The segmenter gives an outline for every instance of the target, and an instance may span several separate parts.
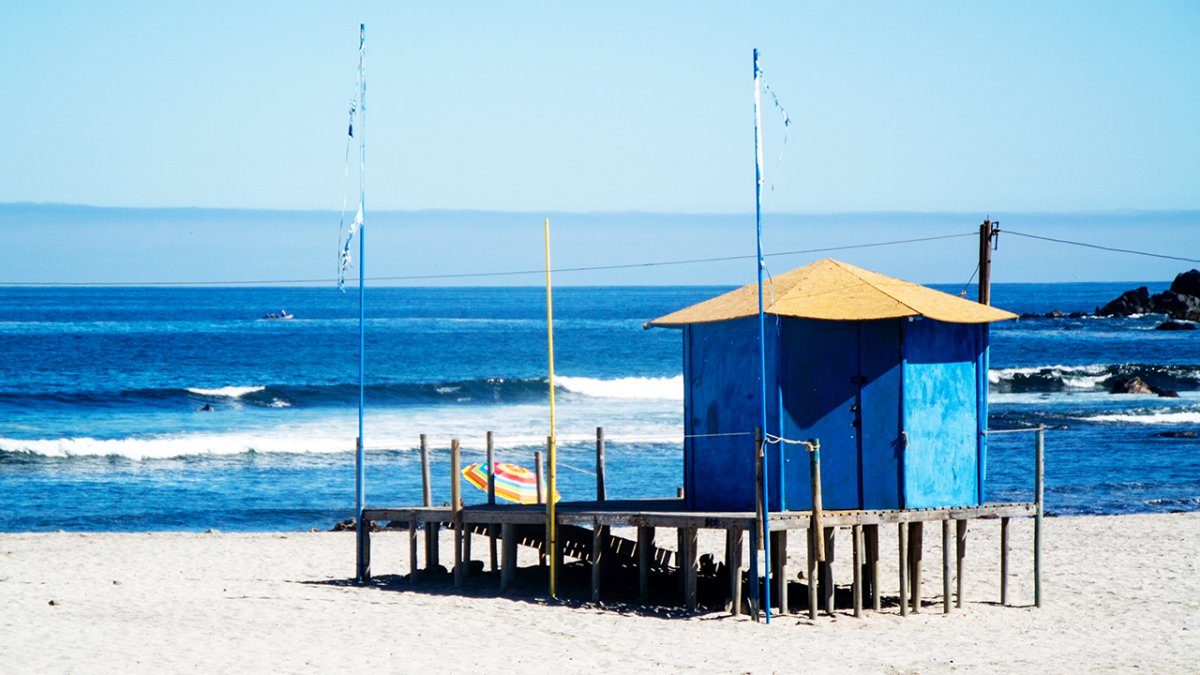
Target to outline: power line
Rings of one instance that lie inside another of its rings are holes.
[[[1007,229],[1002,232],[1006,234],[1059,243],[1115,252],[1146,256],[1151,257],[1188,262],[1200,262],[1200,259],[1190,258],[1160,254],[1123,248],[1111,247],[1088,243],[1061,239],[1019,232]]]
[[[12,286],[95,287],[158,286],[256,286],[336,283],[336,278],[315,278],[313,279],[195,281],[119,282],[0,282],[0,285]],[[553,269],[552,273],[597,271],[722,262],[755,259],[755,254],[708,258],[559,268]],[[775,257],[858,249],[924,242],[977,235],[973,232],[917,238],[770,253],[764,257]],[[544,274],[545,269],[527,270],[419,275],[366,277],[368,281],[409,281],[499,277]]]

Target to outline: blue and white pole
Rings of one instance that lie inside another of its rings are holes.
[[[766,396],[765,319],[763,297],[763,279],[764,261],[762,247],[761,197],[763,181],[763,158],[760,103],[760,86],[762,73],[759,64],[759,52],[754,48],[753,53],[754,68],[755,164],[756,232],[757,258],[759,345],[761,394],[760,399],[760,416],[759,425],[765,435],[767,429]],[[769,467],[764,453],[764,465],[762,475],[763,513],[763,531],[759,533],[763,540],[765,562],[764,589],[763,594],[766,621],[769,625],[771,618],[771,547],[769,534]],[[760,447],[755,447],[755,453],[760,452]],[[753,592],[758,593],[757,587]]]

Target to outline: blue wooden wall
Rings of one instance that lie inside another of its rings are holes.
[[[792,439],[821,439],[823,503],[829,509],[883,509],[973,505],[982,502],[984,444],[979,432],[986,424],[986,325],[949,324],[925,319],[850,322],[767,317],[767,432]],[[706,436],[751,432],[759,423],[758,318],[752,318],[687,326],[683,329],[685,396],[685,456],[684,481],[689,507],[702,510],[752,510],[754,506],[754,440],[750,435]],[[806,510],[811,508],[810,457],[800,446],[766,446],[766,456],[771,486],[769,505],[772,510]]]
[[[753,435],[714,435],[751,433],[759,424],[760,371],[757,316],[743,319],[687,326],[683,330],[685,365],[685,433],[702,435],[685,439],[685,494],[690,508],[706,510],[753,510],[755,506],[755,443]],[[772,374],[777,372],[773,341],[768,338],[767,371],[769,375],[768,392],[775,392],[777,386]],[[768,395],[768,419],[778,419],[778,405],[776,397]],[[768,335],[775,333],[776,317],[768,317]]]

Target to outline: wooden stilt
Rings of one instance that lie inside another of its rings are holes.
[[[749,561],[749,579],[748,596],[750,603],[751,616],[757,623],[759,619],[761,592],[758,553],[760,546],[759,539],[762,531],[757,519],[750,532]]]
[[[725,559],[726,569],[729,575],[729,600],[728,611],[736,617],[741,611],[741,590],[742,584],[741,577],[743,537],[741,528],[731,527],[726,530],[726,552]]]
[[[963,605],[964,585],[964,563],[966,555],[966,546],[968,526],[968,521],[960,519],[956,521],[956,583],[957,587],[956,600],[956,607],[961,609]]]
[[[597,522],[593,526],[591,565],[591,600],[595,603],[599,602],[601,571],[601,564],[605,542],[603,527]]]
[[[920,612],[922,600],[922,570],[923,548],[923,522],[917,521],[909,524],[910,529],[909,544],[910,548],[909,559],[911,568],[910,577],[911,582],[912,612]]]
[[[502,555],[500,573],[500,592],[507,592],[511,586],[517,568],[517,544],[514,524],[506,522],[501,525],[501,545]]]
[[[463,526],[462,529],[463,555],[462,561],[464,577],[471,575],[471,562],[473,559],[472,548],[473,534],[472,530]]]
[[[1008,589],[1009,547],[1009,529],[1010,519],[1002,516],[1000,524],[1000,604],[1003,606],[1008,604]]]
[[[836,586],[833,574],[833,564],[835,557],[836,527],[824,528],[824,555],[820,565],[820,586],[825,610],[829,615],[833,615],[836,609]],[[817,554],[820,555],[820,549]]]
[[[638,526],[637,532],[638,571],[639,575],[639,599],[643,604],[649,600],[649,576],[652,559],[651,555],[654,545],[654,527]]]
[[[952,566],[951,568],[952,551],[951,521],[948,519],[943,519],[941,524],[942,528],[942,565],[943,587],[943,613],[948,615],[951,611],[952,599]]]
[[[360,558],[362,562],[362,568],[361,577],[364,582],[371,580],[371,541],[370,536],[371,522],[364,519],[363,527],[360,528],[360,533],[358,539],[358,544],[360,548]]]
[[[494,460],[494,434],[489,429],[486,433],[486,453],[488,484],[488,505],[493,507],[496,503],[495,494],[495,468],[496,464]],[[497,541],[497,533],[495,524],[488,524],[489,557],[489,568],[492,573],[496,573],[498,568]]]
[[[597,427],[596,432],[596,482],[597,500],[603,502],[607,499],[605,474],[605,442],[604,431],[602,427]]]
[[[697,528],[693,527],[680,528],[682,548],[682,564],[684,588],[684,597],[685,605],[688,611],[695,611],[697,607]]]
[[[426,569],[434,569],[439,563],[439,534],[440,524],[427,522],[424,527],[425,547],[425,561]],[[429,456],[425,434],[420,434],[420,450],[422,482],[423,506],[428,507],[432,506]]]
[[[909,611],[908,592],[908,524],[900,522],[897,529],[898,534],[899,570],[899,604],[901,616],[907,616]]]
[[[855,525],[851,527],[852,543],[853,590],[853,609],[855,617],[861,617],[863,606],[863,575],[862,552],[863,546],[861,525]]]
[[[414,518],[409,520],[408,527],[409,549],[409,583],[414,585],[417,580],[419,567],[417,557],[418,547],[418,537],[417,520]]]
[[[865,525],[864,530],[864,536],[866,552],[867,568],[865,575],[867,581],[866,585],[869,590],[871,605],[874,611],[881,611],[881,600],[879,566],[879,525]]]
[[[771,533],[772,540],[771,551],[773,560],[772,569],[773,598],[776,602],[776,606],[779,614],[786,614],[788,610],[788,594],[787,545],[788,539],[786,530],[779,530]]]
[[[809,618],[813,620],[817,619],[818,603],[818,560],[816,539],[822,535],[820,531],[810,526],[807,530],[807,571]]]

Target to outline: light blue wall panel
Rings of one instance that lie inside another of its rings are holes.
[[[905,365],[904,398],[905,424],[908,440],[904,461],[906,508],[920,508],[973,505],[978,503],[978,458],[977,375],[979,340],[977,325],[943,323],[925,319],[905,323],[903,328]]]

